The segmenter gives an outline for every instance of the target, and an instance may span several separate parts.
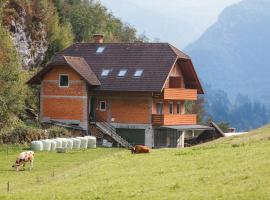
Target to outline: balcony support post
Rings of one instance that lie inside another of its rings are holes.
[[[177,130],[180,134],[180,136],[177,141],[177,148],[184,148],[184,143],[185,135],[185,131],[181,131]]]

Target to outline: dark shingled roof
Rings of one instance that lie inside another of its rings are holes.
[[[65,64],[64,56],[83,57],[102,84],[96,89],[108,91],[138,91],[161,92],[171,69],[176,62],[185,63],[184,68],[185,74],[188,74],[188,80],[185,80],[190,88],[198,89],[198,93],[203,93],[203,91],[191,61],[189,57],[178,49],[167,43],[75,43],[66,49],[56,54],[51,61],[48,66],[53,65]],[[112,70],[108,77],[101,77],[101,73],[103,69],[108,69]],[[136,78],[133,76],[136,69],[143,69],[143,73],[141,77]],[[128,71],[124,77],[118,77],[117,75],[120,69],[127,69]],[[102,53],[96,53],[97,48],[104,45],[105,49]]]

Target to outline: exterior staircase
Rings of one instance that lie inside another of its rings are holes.
[[[129,148],[133,146],[127,141],[119,135],[116,132],[116,130],[114,126],[113,126],[109,123],[99,117],[97,117],[97,121],[96,119],[93,125],[93,123],[91,124],[92,126],[95,125],[95,127],[91,129],[94,133],[96,135],[101,136],[103,134],[109,136],[123,147]]]

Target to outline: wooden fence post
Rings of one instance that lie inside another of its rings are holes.
[[[8,180],[7,185],[7,191],[9,194],[10,188],[10,182]]]

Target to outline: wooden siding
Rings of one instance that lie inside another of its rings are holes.
[[[164,88],[164,99],[167,100],[197,100],[197,91],[196,89],[192,89],[176,88]]]
[[[192,125],[197,124],[197,115],[195,114],[180,115],[166,114],[162,115],[154,114],[152,116],[152,124],[155,125],[159,126],[164,125]]]

